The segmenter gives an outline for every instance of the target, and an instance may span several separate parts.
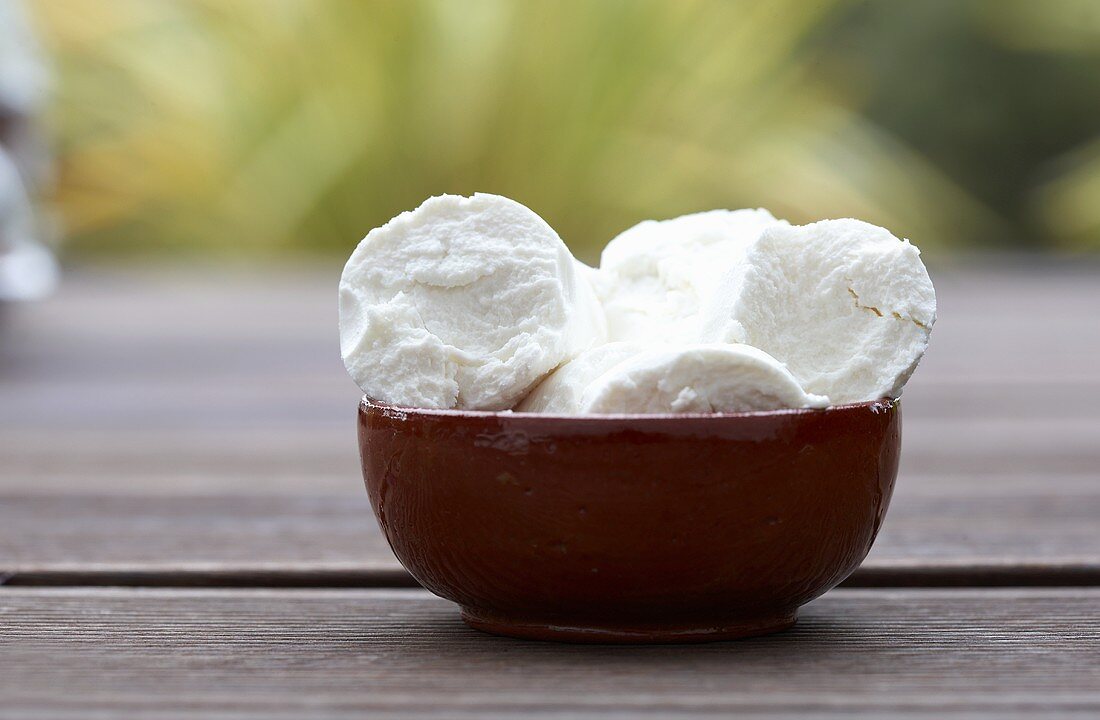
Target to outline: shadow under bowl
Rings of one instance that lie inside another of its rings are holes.
[[[799,607],[843,581],[867,555],[888,507],[897,471],[900,446],[900,408],[887,400],[820,409],[722,415],[565,416],[392,408],[363,399],[359,407],[358,432],[364,477],[374,512],[398,560],[426,588],[461,605],[464,622],[479,630],[517,637],[582,642],[697,642],[761,635],[791,627]]]

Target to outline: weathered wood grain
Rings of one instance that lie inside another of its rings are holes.
[[[0,591],[1,714],[13,717],[262,717],[493,717],[523,715],[542,717],[718,717],[733,713],[777,717],[905,716],[910,717],[1083,717],[1100,712],[1100,626],[1096,621],[1100,590],[835,591],[806,607],[795,630],[771,637],[701,646],[631,647],[568,646],[489,637],[463,627],[454,606],[418,590],[308,591],[5,590]]]
[[[92,494],[81,490],[0,495],[0,573],[7,573],[10,582],[70,578],[89,573],[126,573],[141,583],[143,575],[179,573],[179,582],[301,584],[302,575],[319,584],[375,585],[374,574],[399,579],[401,571],[375,524],[364,492],[356,485],[346,491],[290,491],[244,494],[239,484],[234,492],[220,491],[215,483],[184,491],[141,494],[119,489]],[[1011,566],[1027,566],[1028,573],[1009,575],[1019,582],[1030,575],[1035,583],[1057,582],[1066,567],[1078,567],[1078,583],[1090,575],[1100,582],[1100,487],[1093,476],[1022,477],[1014,479],[912,476],[901,483],[881,535],[856,582],[904,583],[904,575],[925,567],[924,582],[945,574],[956,578],[961,569],[988,576],[981,583],[993,582]],[[1043,565],[1053,568],[1044,580]]]
[[[205,270],[114,273],[88,271],[67,277],[59,297],[21,309],[0,341],[0,426],[50,429],[99,427],[198,428],[206,424],[274,428],[303,427],[303,421],[340,423],[355,403],[357,391],[342,371],[337,349],[334,282],[339,266],[313,272],[269,271],[263,274]],[[1100,326],[1094,311],[1100,304],[1100,267],[1079,271],[1069,269],[977,271],[958,269],[935,273],[941,310],[931,348],[907,391],[912,412],[954,417],[1061,417],[1067,413],[1094,418],[1100,387],[1100,368],[1092,361],[1100,347]]]
[[[69,276],[58,298],[21,309],[0,341],[0,572],[55,579],[91,572],[168,577],[173,571],[228,582],[235,578],[335,578],[330,582],[373,584],[372,575],[400,578],[399,570],[373,523],[359,477],[352,420],[358,395],[337,358],[333,281],[339,267],[313,271],[87,271]],[[903,573],[959,574],[963,568],[1023,577],[1011,568],[1100,568],[1100,441],[1100,320],[1100,275],[1095,267],[1019,269],[1009,266],[986,271],[962,268],[935,272],[941,311],[930,353],[905,393],[902,471],[891,513],[866,568],[901,583]]]

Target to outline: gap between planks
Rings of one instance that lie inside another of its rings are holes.
[[[235,588],[414,588],[420,586],[408,573],[398,568],[345,568],[293,567],[265,568],[199,567],[131,567],[110,565],[92,566],[28,568],[0,572],[0,585],[56,587],[144,587],[177,588],[200,587]],[[1040,563],[980,563],[954,562],[941,564],[930,563],[867,567],[859,569],[839,586],[850,588],[943,588],[1038,587],[1100,587],[1100,563],[1090,562]]]

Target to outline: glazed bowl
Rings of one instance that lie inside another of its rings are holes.
[[[491,633],[528,638],[586,642],[698,642],[767,634],[792,626],[800,606],[840,583],[867,555],[886,512],[896,475],[900,448],[900,408],[888,400],[819,409],[712,415],[571,416],[394,408],[362,400],[357,420],[365,483],[380,526],[400,562],[427,589],[460,605],[466,624]]]

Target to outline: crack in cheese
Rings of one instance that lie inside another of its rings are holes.
[[[826,395],[836,404],[897,397],[925,351],[936,315],[935,292],[917,248],[882,228],[854,219],[839,219],[799,226],[779,225],[766,229],[724,279],[710,306],[704,312],[701,339],[707,342],[742,342],[759,348],[783,362],[808,392]]]

